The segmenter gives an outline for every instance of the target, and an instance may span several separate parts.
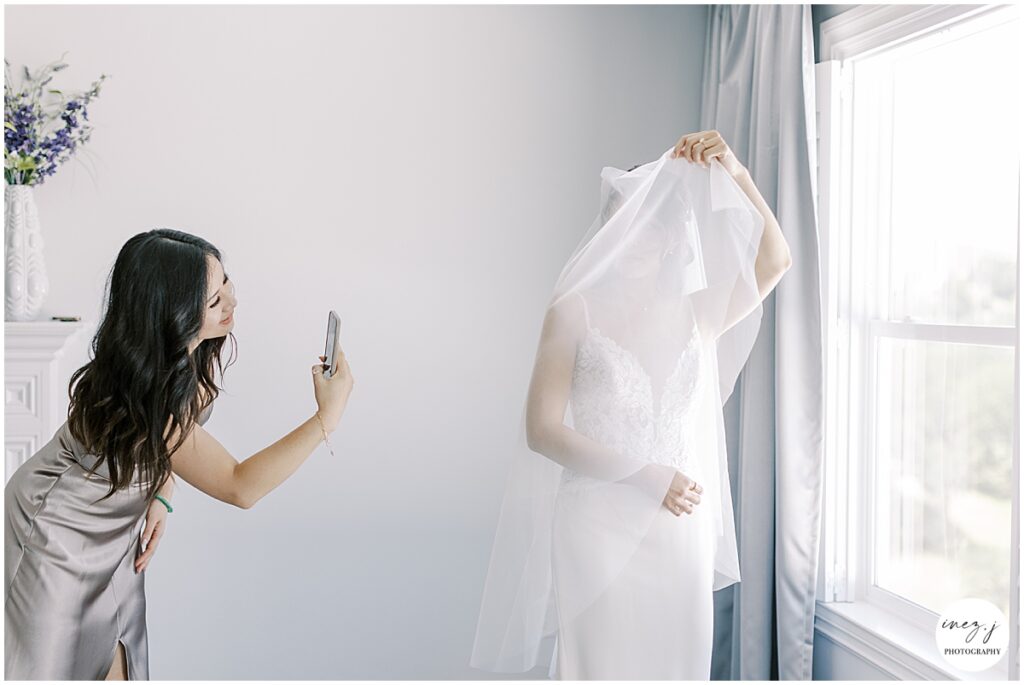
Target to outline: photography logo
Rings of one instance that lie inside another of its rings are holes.
[[[946,607],[940,616],[936,626],[936,642],[941,654],[952,666],[965,671],[982,671],[997,664],[1007,652],[1009,641],[1009,626],[1002,611],[989,601],[975,598],[966,598],[957,601]]]

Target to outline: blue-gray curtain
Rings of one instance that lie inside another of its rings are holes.
[[[813,633],[823,479],[823,362],[818,238],[815,203],[814,62],[810,5],[716,5],[710,7],[702,89],[701,130],[717,129],[745,166],[778,219],[794,263],[765,302],[761,332],[734,393],[725,408],[742,581],[715,595],[715,639],[712,679],[811,680]]]

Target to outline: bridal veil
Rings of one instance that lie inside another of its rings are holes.
[[[654,410],[642,416],[615,418],[629,427],[627,439],[603,438],[599,425],[573,426],[584,415],[569,395],[563,425],[588,436],[583,448],[549,457],[527,448],[525,408],[521,422],[520,443],[511,464],[486,580],[470,665],[493,672],[524,672],[539,665],[546,639],[556,634],[560,611],[564,621],[579,615],[615,580],[649,530],[677,469],[696,480],[703,489],[698,507],[711,516],[714,541],[714,591],[740,580],[722,410],[759,332],[762,310],[754,266],[764,225],[762,216],[722,165],[715,159],[706,167],[673,156],[670,148],[661,157],[627,172],[606,166],[600,174],[600,211],[557,279],[545,316],[565,327],[598,337],[635,370],[631,386],[621,377],[606,378],[611,387],[636,394]],[[584,563],[558,569],[562,576],[556,603],[551,566],[562,545],[584,549]],[[558,507],[573,507],[571,536],[558,531],[553,525]],[[653,426],[648,416],[661,416],[682,398],[687,404],[668,421]],[[695,344],[700,354],[686,357]]]

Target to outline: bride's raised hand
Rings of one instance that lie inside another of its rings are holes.
[[[683,135],[675,145],[671,157],[676,158],[681,157],[691,162],[707,167],[712,159],[718,159],[728,173],[735,176],[741,173],[744,168],[717,130],[709,130]]]
[[[677,517],[683,513],[692,514],[696,505],[701,501],[700,495],[703,491],[702,487],[691,478],[677,470],[662,504]]]

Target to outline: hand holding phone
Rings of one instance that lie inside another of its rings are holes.
[[[328,432],[333,431],[345,410],[354,382],[349,366],[339,342],[340,334],[340,317],[332,310],[329,314],[325,354],[320,357],[321,363],[313,367],[314,390],[319,414]]]

